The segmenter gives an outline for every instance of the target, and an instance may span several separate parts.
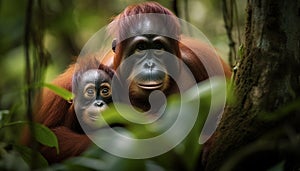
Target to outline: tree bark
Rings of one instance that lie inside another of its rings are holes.
[[[245,50],[235,77],[234,84],[234,93],[236,97],[236,101],[232,104],[228,104],[220,124],[214,135],[209,153],[205,170],[210,171],[226,169],[226,167],[222,167],[226,163],[227,159],[242,151],[242,148],[259,139],[266,133],[279,127],[285,124],[293,125],[295,120],[299,125],[299,116],[293,119],[275,120],[271,122],[259,119],[259,115],[263,113],[270,115],[278,114],[278,109],[300,98],[300,0],[248,0],[247,11],[247,19],[245,41]],[[253,163],[257,170],[263,169],[262,163],[273,163],[282,158],[277,158],[277,151],[274,158],[266,158],[260,161],[245,161]],[[250,170],[245,163],[242,170]],[[275,151],[271,150],[266,153],[270,155]],[[289,112],[296,114],[296,111]],[[268,148],[273,149],[270,145]],[[259,148],[258,145],[255,149]]]

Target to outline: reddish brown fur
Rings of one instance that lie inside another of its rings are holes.
[[[91,142],[87,136],[77,132],[82,128],[78,128],[78,125],[73,106],[67,101],[58,96],[48,89],[44,89],[41,101],[41,106],[37,109],[35,122],[36,121],[43,124],[52,129],[57,136],[59,142],[60,154],[56,154],[56,150],[52,148],[42,146],[40,150],[50,163],[59,162],[69,157],[76,156],[80,154],[89,146]],[[220,60],[223,67],[226,77],[230,77],[231,73],[230,69],[214,52],[212,48],[205,44],[189,38],[182,38],[179,44],[180,51],[178,50],[177,55],[180,59],[180,56],[192,72],[197,82],[207,79],[208,77],[205,67],[211,70],[215,75],[221,74],[220,70],[216,69],[217,63]],[[118,18],[141,13],[158,13],[170,15],[176,17],[170,11],[156,3],[152,2],[148,2],[128,7],[116,18]],[[72,87],[72,77],[75,69],[75,65],[71,65],[67,70],[53,81],[53,84],[57,85],[71,91]],[[121,61],[119,52],[121,53],[119,48],[114,56],[109,52],[102,62],[112,67],[112,58],[114,58],[114,66],[115,70],[119,66]],[[94,60],[97,58],[93,58],[86,63],[79,65],[79,70],[83,71],[91,67],[94,68],[99,65],[99,60]],[[120,35],[122,30],[126,29],[119,26],[115,27],[111,27],[113,33],[117,31]],[[28,140],[28,133],[25,143],[30,144]]]
[[[116,39],[119,44],[116,46],[114,60],[114,69],[117,70],[120,65],[123,61],[122,56],[124,56],[124,45],[129,41],[125,39],[128,28],[129,27],[139,22],[135,20],[139,18],[129,18],[128,20],[124,20],[124,18],[129,17],[135,15],[147,13],[153,13],[164,14],[172,16],[166,20],[164,26],[173,34],[172,38],[178,38],[178,41],[174,41],[173,48],[175,51],[175,55],[184,62],[192,73],[197,83],[209,78],[208,72],[212,76],[220,75],[219,76],[225,75],[228,79],[231,75],[231,71],[228,65],[218,56],[213,48],[207,44],[191,38],[182,36],[180,34],[180,27],[177,19],[173,13],[167,9],[163,7],[157,3],[153,2],[146,2],[139,4],[130,6],[125,9],[123,13],[119,14],[116,18],[116,22],[114,22],[110,25],[110,29],[113,29],[112,33],[116,38]],[[149,105],[145,105],[148,100],[141,92],[139,97],[137,95],[135,86],[131,86],[130,92],[132,92],[130,96],[130,100],[133,105],[143,109],[145,111],[149,109]],[[165,90],[163,90],[166,95],[178,92],[178,88],[175,84],[171,82],[169,87]],[[188,77],[188,71],[184,70],[180,70],[181,75],[179,77],[180,82],[186,83]]]
[[[44,146],[41,146],[39,150],[49,163],[54,163],[59,162],[65,159],[73,156],[77,156],[87,149],[91,143],[91,140],[83,132],[77,119],[73,104],[67,101],[50,90],[46,88],[42,91],[41,103],[40,107],[36,109],[35,121],[44,125],[50,128],[56,135],[58,139],[59,145],[59,154],[57,154],[56,149]],[[52,83],[53,84],[64,88],[72,92],[72,79],[74,73],[79,74],[90,69],[99,69],[103,70],[107,72],[111,72],[104,66],[100,64],[99,60],[96,57],[92,56],[89,59],[85,58],[78,60],[76,64],[70,65],[68,69],[62,74],[57,77]],[[24,144],[30,145],[31,144],[28,132],[26,129],[25,135],[22,140]],[[114,73],[109,73],[110,75]]]

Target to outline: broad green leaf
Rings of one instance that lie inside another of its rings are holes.
[[[97,125],[100,127],[107,127],[105,126],[109,125],[113,124],[118,123],[126,125],[129,124],[129,121],[125,119],[125,118],[120,115],[114,107],[110,107],[109,109],[103,112],[101,116],[102,116],[103,119],[101,119],[97,121]]]
[[[101,127],[105,127],[109,125],[116,124],[120,124],[124,125],[126,129],[130,131],[135,137],[139,138],[143,138],[150,137],[154,136],[153,131],[152,131],[144,124],[137,124],[133,122],[130,121],[130,119],[133,119],[139,123],[147,122],[149,120],[149,116],[138,113],[131,108],[131,107],[124,104],[116,104],[118,105],[118,109],[115,108],[115,106],[112,106],[107,110],[102,113],[102,119],[101,119],[97,121],[97,125],[101,128]],[[121,110],[121,115],[120,113]]]
[[[74,96],[73,95],[71,92],[63,88],[52,84],[46,83],[45,83],[42,85],[48,88],[61,97],[66,100],[72,100]]]
[[[196,88],[191,89],[184,93],[184,97],[183,102],[186,104],[184,105],[193,107],[193,104],[199,103],[199,107],[197,119],[192,129],[189,134],[185,139],[179,148],[178,151],[185,162],[189,170],[193,170],[195,166],[199,161],[199,155],[202,148],[202,143],[200,143],[206,135],[207,134],[203,134],[203,130],[207,121],[210,117],[215,120],[219,117],[218,113],[212,111],[211,109],[218,109],[224,107],[226,92],[226,83],[224,79],[216,77],[198,84],[197,90]],[[211,127],[215,127],[217,124],[217,122],[207,122],[211,124],[206,125],[206,129]]]
[[[121,123],[125,125],[132,124],[132,122],[130,122],[130,119],[133,119],[138,121],[139,122],[147,122],[147,116],[136,112],[137,111],[132,110],[130,106],[124,104],[116,103],[113,105],[111,105],[109,109],[103,112],[101,116],[102,116],[103,120],[99,120],[98,123],[100,127],[106,126],[106,124],[110,125],[111,124],[117,123]],[[118,106],[117,108],[115,107]],[[126,119],[127,118],[129,119]]]
[[[47,127],[41,124],[37,123],[33,123],[35,134],[35,139],[40,143],[47,146],[51,147],[55,147],[57,151],[58,152],[59,152],[58,141],[56,135]],[[2,128],[4,127],[15,126],[16,126],[28,124],[30,123],[26,121],[17,121],[15,122],[11,122],[3,125]]]
[[[35,137],[38,142],[44,145],[51,147],[55,147],[57,151],[58,154],[59,152],[58,141],[56,135],[47,127],[43,125],[38,123],[34,123]]]
[[[34,162],[34,168],[40,168],[49,166],[47,161],[41,154],[36,151],[34,151],[30,148],[26,147],[27,146],[14,145],[14,149],[19,152],[23,159],[29,166],[33,164],[31,163]]]

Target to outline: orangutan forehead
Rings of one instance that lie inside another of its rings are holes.
[[[118,38],[120,42],[121,41],[128,38],[143,35],[160,35],[166,37],[170,37],[170,38],[178,40],[180,36],[180,28],[178,19],[174,16],[167,15],[161,14],[140,14],[138,15],[130,16],[123,18],[121,18],[117,20],[112,23],[110,28],[114,28],[114,36]]]
[[[90,83],[101,82],[110,80],[110,76],[105,72],[101,70],[100,70],[92,69],[94,70],[89,70],[84,73],[83,73],[81,82],[82,81],[83,83],[92,82]]]

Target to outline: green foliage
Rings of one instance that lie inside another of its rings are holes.
[[[150,138],[162,134],[166,129],[170,128],[179,115],[174,114],[181,110],[185,110],[188,117],[188,109],[195,107],[194,103],[201,99],[201,104],[199,107],[200,115],[197,119],[194,126],[186,138],[172,150],[162,155],[155,157],[141,160],[129,159],[114,156],[104,151],[98,147],[94,146],[81,156],[68,160],[64,163],[48,167],[46,161],[36,150],[13,143],[2,141],[6,145],[0,150],[2,151],[0,161],[1,167],[5,170],[19,170],[11,166],[7,166],[7,160],[11,163],[18,161],[22,161],[22,166],[24,170],[29,170],[29,168],[43,168],[47,170],[109,170],[113,171],[118,170],[143,170],[147,171],[154,170],[194,170],[197,165],[202,145],[198,143],[200,133],[207,116],[206,116],[211,106],[211,89],[214,88],[220,89],[224,88],[221,83],[218,87],[218,82],[213,82],[213,87],[209,82],[200,84],[196,89],[191,89],[181,96],[182,100],[179,95],[174,95],[168,98],[168,103],[165,114],[156,122],[148,124],[133,124],[123,117],[131,117],[142,122],[147,122],[152,120],[146,115],[138,115],[138,113],[132,113],[132,109],[128,106],[119,104],[125,116],[121,115],[113,106],[102,115],[105,123],[99,121],[99,127],[118,123],[126,126],[123,128],[114,128],[126,135],[131,135],[137,138]],[[20,128],[26,125],[31,124],[34,131],[34,137],[38,142],[47,146],[54,147],[58,150],[58,143],[55,134],[48,128],[38,123],[29,123],[25,121],[20,121],[10,122],[6,119],[10,113],[7,109],[0,112],[1,120],[1,124],[0,131],[6,129],[16,127]],[[50,84],[42,84],[49,89],[69,100],[72,94],[66,90]],[[108,135],[106,138],[110,138],[111,144],[121,141]],[[137,147],[132,144],[122,144],[129,149],[136,149]],[[164,139],[166,144],[171,143],[172,139]],[[181,103],[186,107],[182,109]],[[201,90],[199,95],[198,89]],[[32,165],[33,161],[36,164]],[[8,146],[12,148],[7,149]],[[191,124],[187,122],[186,124]]]
[[[73,94],[67,90],[61,87],[54,85],[55,84],[44,83],[43,85],[48,88],[61,97],[66,100],[69,101],[73,99]]]
[[[211,86],[210,83],[206,83],[199,85],[200,93],[199,97],[196,89],[192,89],[186,92],[182,97],[186,97],[182,101],[177,94],[168,98],[168,106],[166,109],[166,114],[154,123],[146,124],[133,124],[123,117],[128,117],[132,110],[129,106],[121,105],[123,114],[129,112],[128,116],[121,115],[113,106],[102,114],[105,121],[98,122],[100,128],[111,124],[118,123],[126,126],[123,128],[115,128],[116,130],[124,135],[132,136],[136,138],[145,138],[154,137],[163,133],[167,129],[172,126],[174,120],[176,120],[178,116],[173,114],[180,110],[184,110],[180,104],[191,105],[186,108],[190,108],[194,106],[193,102],[198,101],[200,97],[201,105],[199,106],[200,114],[197,118],[194,126],[186,138],[172,150],[162,155],[146,159],[128,159],[115,156],[108,153],[96,146],[93,146],[82,155],[78,157],[72,158],[61,164],[57,165],[51,166],[51,170],[106,170],[110,171],[127,170],[138,170],[142,171],[163,170],[193,170],[198,166],[200,151],[202,149],[202,145],[198,143],[200,134],[207,117],[208,112],[211,106],[211,91],[212,87],[216,89],[216,90],[225,88],[224,86],[216,81],[215,85]],[[125,147],[133,150],[137,148],[134,144],[126,144],[126,142],[122,142],[115,137],[108,135],[104,139],[108,139],[111,144],[121,144]],[[150,119],[147,115],[143,116],[132,115],[141,121],[146,122]],[[168,144],[172,139],[165,139],[164,143]],[[183,124],[190,124],[189,121]],[[186,113],[187,116],[190,113]]]
[[[34,138],[40,143],[47,146],[51,147],[55,147],[57,151],[57,153],[59,153],[58,142],[58,141],[55,134],[47,127],[43,125],[38,123],[35,123],[33,124],[34,128]]]
[[[50,129],[38,124],[25,121],[25,108],[32,108],[24,102],[23,92],[30,88],[37,90],[42,87],[46,87],[67,100],[71,100],[74,96],[64,89],[48,83],[36,85],[45,80],[38,80],[44,77],[49,81],[64,69],[71,61],[71,57],[79,54],[81,48],[94,32],[110,22],[112,17],[129,5],[137,2],[136,0],[122,1],[124,0],[82,1],[77,0],[73,2],[56,0],[50,1],[42,1],[39,5],[37,0],[33,6],[32,31],[40,34],[32,34],[29,51],[32,59],[30,65],[32,69],[30,74],[36,77],[33,81],[29,81],[30,85],[21,84],[24,80],[24,34],[26,8],[28,1],[20,0],[17,5],[14,1],[1,1],[0,18],[3,24],[0,28],[0,49],[2,57],[0,59],[0,69],[2,74],[0,88],[0,170],[31,170],[34,162],[36,167],[46,167],[45,160],[35,151],[18,144],[18,139],[24,125],[32,125],[37,142],[58,149],[57,139]],[[201,96],[201,117],[198,117],[195,126],[183,142],[174,149],[166,154],[145,160],[129,160],[110,155],[97,147],[92,148],[80,157],[72,159],[64,163],[46,168],[45,170],[154,170],[193,170],[197,163],[200,151],[202,147],[198,142],[201,129],[206,118],[206,112],[209,108],[210,95],[208,94]],[[224,55],[226,50],[225,32],[222,33],[222,20],[218,16],[221,9],[215,8],[219,2],[207,0],[202,2],[193,0],[189,3],[190,21],[206,33],[213,43]],[[141,125],[130,123],[116,112],[113,107],[102,116],[108,124],[121,123],[127,126],[122,131],[138,138],[146,138],[156,136],[170,127],[176,118],[176,114],[165,116],[156,124]],[[41,54],[37,53],[37,45],[51,55],[51,65],[47,66],[47,76],[42,75],[46,68],[38,69],[44,59],[39,59]],[[176,95],[168,100],[170,114],[179,110],[180,99]],[[146,122],[149,118],[145,116],[137,116],[130,112],[126,112],[128,116],[138,118]],[[172,10],[172,1],[157,0],[164,5]],[[182,17],[184,13],[181,2],[178,7]],[[203,16],[199,18],[199,8],[204,9]],[[123,110],[127,111],[128,106],[123,106]],[[41,11],[43,15],[37,15],[37,11]],[[192,99],[186,103],[193,103]],[[36,43],[37,39],[43,42]],[[194,92],[189,92],[191,97]],[[128,147],[134,149],[134,145]]]
[[[36,168],[47,167],[48,163],[42,155],[35,150],[19,144],[17,143],[13,143],[2,141],[1,142],[4,147],[1,147],[0,162],[0,168],[7,170],[29,170],[29,166]],[[48,128],[38,123],[29,123],[26,121],[14,121],[16,122],[3,123],[0,128],[0,132],[8,128],[15,127],[21,132],[20,128],[24,128],[24,124],[25,125],[31,124],[32,130],[34,130],[34,138],[40,143],[47,146],[56,148],[58,153],[59,152],[57,139],[54,133]],[[22,163],[20,168],[13,165],[13,163],[18,161]],[[12,164],[7,164],[7,162],[10,163]]]
[[[6,148],[8,148],[6,144],[2,143],[0,145],[1,154],[0,155],[0,169],[4,171],[8,170],[21,171],[29,171],[30,169],[29,165],[28,165],[17,151],[12,149],[10,150]],[[5,149],[4,147],[5,145]]]
[[[14,145],[14,149],[19,152],[24,161],[29,165],[33,163],[31,162],[34,162],[34,166],[36,168],[40,168],[49,166],[48,165],[48,163],[46,159],[39,153],[32,149],[25,146],[18,145]],[[34,161],[32,159],[34,156]]]
[[[253,141],[246,144],[239,149],[226,160],[223,165],[221,169],[223,171],[228,171],[235,170],[245,163],[249,165],[257,165],[254,167],[260,169],[264,167],[269,171],[297,170],[299,170],[300,166],[299,162],[300,160],[300,136],[298,132],[299,122],[299,108],[300,102],[299,98],[298,98],[272,112],[261,112],[252,122],[257,122],[253,125],[260,124],[270,123],[275,126],[266,132],[258,138]],[[269,162],[273,160],[273,163]]]
[[[17,170],[24,171],[31,170],[35,168],[40,168],[44,167],[44,168],[48,166],[48,163],[41,154],[37,153],[36,151],[24,146],[16,145],[6,145],[5,148],[0,148],[2,151],[0,158],[0,169],[3,170]],[[35,159],[33,162],[32,157],[33,155]],[[34,161],[34,165],[30,165],[33,163]]]
[[[41,124],[37,123],[31,123],[30,127],[31,126],[32,126],[34,131],[34,138],[40,143],[47,146],[52,147],[54,147],[58,150],[56,151],[59,152],[58,146],[58,142],[55,134],[47,127]],[[2,129],[6,127],[23,126],[26,124],[30,124],[26,121],[15,121],[17,122],[12,122],[4,124],[3,125],[0,129]]]

